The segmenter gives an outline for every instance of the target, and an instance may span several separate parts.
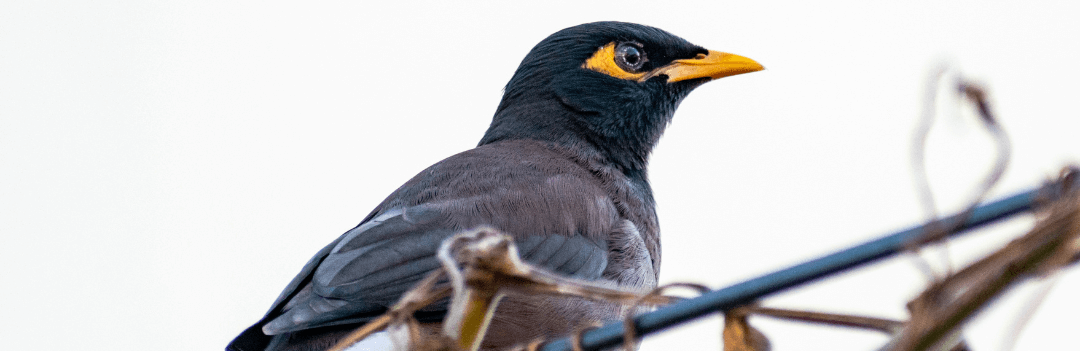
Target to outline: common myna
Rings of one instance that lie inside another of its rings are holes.
[[[484,225],[512,234],[524,261],[570,277],[634,288],[655,288],[661,261],[658,220],[646,171],[649,155],[682,99],[697,86],[717,78],[762,70],[762,66],[749,58],[705,49],[657,28],[622,22],[595,22],[567,28],[544,39],[529,52],[506,87],[491,124],[476,148],[451,156],[427,168],[392,193],[356,226],[315,254],[278,297],[264,317],[233,340],[227,349],[237,351],[276,350],[324,350],[349,331],[386,311],[404,291],[440,265],[435,255],[440,242],[456,233]],[[485,348],[506,346],[538,337],[562,336],[580,325],[620,318],[620,306],[574,299],[511,295],[500,304],[485,340]],[[446,303],[417,312],[419,320],[436,322],[445,314]]]

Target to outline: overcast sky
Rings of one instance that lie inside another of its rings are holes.
[[[913,189],[908,153],[928,70],[944,59],[984,84],[1013,143],[1013,162],[991,198],[1033,188],[1068,162],[1080,162],[1077,84],[1080,79],[1080,5],[1074,2],[912,1],[880,5],[863,2],[623,2],[600,4],[552,1],[526,5],[497,2],[361,2],[53,1],[6,0],[0,3],[0,272],[4,282],[0,340],[11,350],[217,350],[262,315],[279,292],[316,251],[353,226],[394,189],[429,164],[474,146],[488,125],[506,81],[531,47],[556,30],[586,22],[615,19],[657,26],[710,49],[740,54],[761,62],[767,70],[708,83],[687,97],[652,157],[650,173],[663,231],[662,282],[689,281],[720,288],[912,225],[924,218]],[[925,280],[909,259],[896,259],[764,300],[765,305],[906,318],[904,304],[922,289]],[[967,113],[950,106],[931,137],[929,162],[932,184],[946,209],[957,209],[993,159],[992,145]],[[1018,350],[1039,350],[1074,344],[1080,277],[1076,270],[1063,274],[1021,338]],[[887,340],[873,333],[813,327],[754,318],[779,350],[868,350]],[[995,350],[1034,288],[1023,286],[966,329],[974,350]],[[644,350],[719,350],[719,321],[715,317],[646,340]],[[1025,216],[953,244],[953,257],[962,264],[1031,227]]]

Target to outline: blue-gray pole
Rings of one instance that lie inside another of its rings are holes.
[[[730,309],[801,284],[839,273],[858,266],[876,261],[902,252],[927,229],[929,225],[921,225],[819,258],[724,288],[706,293],[699,297],[678,302],[635,317],[636,335],[643,336],[719,311]],[[1038,196],[1048,195],[1045,188],[1027,191],[976,207],[968,215],[958,214],[943,219],[942,223],[956,223],[963,220],[963,224],[950,232],[950,236],[1020,213],[1029,211],[1036,207]],[[585,350],[595,350],[621,344],[623,336],[623,323],[616,322],[582,334],[581,344]],[[568,338],[561,338],[545,345],[543,351],[571,351],[572,347]]]

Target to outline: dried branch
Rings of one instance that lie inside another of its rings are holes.
[[[924,350],[939,344],[950,336],[958,334],[958,327],[1006,289],[1020,280],[1034,276],[1046,276],[1073,262],[1080,251],[1080,192],[1075,189],[1068,189],[1068,193],[1051,205],[1044,216],[1029,233],[1011,242],[1003,248],[942,281],[934,284],[908,305],[912,317],[890,350]],[[1063,178],[1076,176],[1067,173]]]

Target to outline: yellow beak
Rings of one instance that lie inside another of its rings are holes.
[[[669,83],[698,78],[705,78],[714,79],[763,70],[763,66],[755,61],[742,56],[710,50],[708,55],[700,54],[695,59],[687,59],[675,60],[670,64],[653,70],[638,80],[644,81],[659,75],[666,75]]]

